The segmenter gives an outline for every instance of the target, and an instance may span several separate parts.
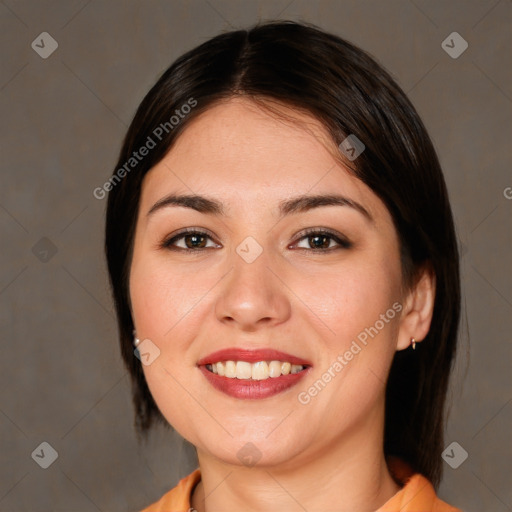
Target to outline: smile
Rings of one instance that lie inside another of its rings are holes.
[[[217,390],[234,398],[247,399],[256,399],[267,398],[292,388],[305,376],[312,365],[307,361],[286,353],[268,349],[250,350],[232,348],[216,352],[198,361],[198,367],[211,385]]]
[[[255,363],[251,363],[246,361],[228,361],[215,363],[206,365],[206,368],[213,373],[229,378],[260,380],[265,380],[269,378],[277,378],[282,375],[295,374],[305,369],[305,365],[299,365],[274,360],[272,361],[260,361]]]

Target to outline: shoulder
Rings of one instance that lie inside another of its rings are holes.
[[[402,488],[389,500],[376,512],[462,512],[461,510],[450,505],[438,498],[435,490],[431,482],[421,474],[412,472],[410,466],[402,460],[396,459],[387,461],[390,468],[396,479],[402,482]]]
[[[201,478],[200,470],[196,469],[192,473],[180,480],[178,484],[172,489],[162,496],[159,500],[140,512],[189,512],[191,507],[190,502],[191,493]]]
[[[438,498],[431,482],[422,475],[418,473],[409,477],[402,489],[377,512],[462,512],[461,510],[450,505]]]

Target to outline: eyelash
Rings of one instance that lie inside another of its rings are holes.
[[[352,243],[344,237],[324,228],[309,228],[303,232],[295,244],[314,235],[319,235],[328,237],[335,241],[338,245],[338,247],[332,247],[325,249],[320,248],[316,249],[299,248],[298,250],[319,253],[329,253],[335,250],[344,249],[348,249],[352,247]],[[176,251],[191,253],[197,253],[211,248],[212,247],[194,248],[196,249],[177,247],[173,246],[174,243],[188,235],[196,235],[205,236],[211,239],[214,239],[209,233],[192,228],[188,228],[169,238],[164,240],[160,245],[161,248]]]

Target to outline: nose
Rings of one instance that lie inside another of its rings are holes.
[[[231,271],[227,275],[218,291],[218,298],[215,305],[215,314],[220,322],[233,325],[244,331],[250,332],[266,327],[274,326],[286,321],[290,317],[291,309],[288,288],[284,285],[277,266],[271,262],[264,249],[262,254],[255,260],[250,263],[246,261],[235,252],[233,252]]]

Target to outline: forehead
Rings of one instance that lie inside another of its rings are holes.
[[[146,175],[143,182],[142,205],[147,208],[168,192],[206,194],[215,196],[228,204],[236,201],[238,207],[252,207],[253,202],[274,204],[285,198],[308,193],[323,194],[334,192],[350,196],[353,200],[365,203],[365,207],[376,217],[383,213],[384,206],[376,195],[362,182],[347,170],[342,163],[333,156],[339,150],[323,125],[312,116],[292,110],[284,106],[278,106],[287,118],[272,114],[250,100],[237,98],[214,105],[189,123],[166,156]]]
[[[246,168],[248,173],[254,165],[263,171],[268,168],[274,170],[279,166],[286,168],[293,166],[304,167],[318,159],[321,153],[327,152],[327,147],[334,145],[325,129],[318,120],[309,115],[295,111],[283,105],[275,104],[269,105],[275,112],[270,111],[248,99],[242,98],[235,98],[216,104],[191,121],[173,147],[171,161],[186,153],[189,158],[195,156],[199,159],[208,159],[212,165],[232,163],[232,167]],[[319,168],[329,158],[326,154],[318,164]]]

